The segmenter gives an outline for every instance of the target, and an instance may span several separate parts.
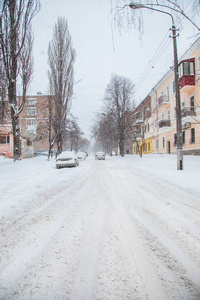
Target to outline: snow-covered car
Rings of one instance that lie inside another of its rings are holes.
[[[103,152],[96,152],[95,156],[95,160],[105,160],[105,153]]]
[[[76,154],[78,159],[81,160],[85,160],[86,158],[86,153],[84,152],[77,152]]]
[[[59,169],[57,168],[70,167],[74,167],[79,166],[79,161],[76,155],[73,151],[65,151],[63,152],[59,155],[58,156],[56,160],[56,168]]]

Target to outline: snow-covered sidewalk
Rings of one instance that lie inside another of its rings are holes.
[[[11,160],[0,158],[1,185],[0,190],[0,241],[1,245],[0,262],[0,299],[37,300],[56,299],[95,300],[124,300],[128,299],[137,300],[200,299],[200,241],[199,237],[200,219],[200,198],[199,175],[200,157],[184,157],[184,171],[176,171],[176,156],[149,155],[141,158],[129,155],[124,157],[109,157],[104,161],[95,161],[93,156],[80,163],[80,167],[68,169],[55,169],[55,159],[48,162],[44,156],[13,163]]]

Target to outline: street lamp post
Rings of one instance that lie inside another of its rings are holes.
[[[176,39],[177,35],[176,31],[177,31],[172,14],[166,11],[163,11],[153,7],[153,4],[150,6],[143,4],[132,3],[128,6],[132,9],[139,9],[144,8],[148,9],[162,13],[169,15],[172,19],[172,29],[171,27],[172,33],[173,42],[174,58],[174,66],[175,86],[176,106],[176,119],[177,139],[177,170],[183,170],[183,150],[182,129],[181,111],[180,96],[179,76],[178,71],[178,61],[177,48],[177,44]]]

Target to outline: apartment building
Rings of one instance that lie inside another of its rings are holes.
[[[141,119],[139,130],[141,131],[144,127],[143,135],[137,137],[137,141],[140,145],[142,153],[176,153],[177,138],[176,129],[176,107],[175,92],[174,73],[172,68],[165,75],[152,89],[149,95],[151,104],[150,103],[151,112],[148,118]],[[179,60],[179,78],[181,102],[181,108],[183,135],[183,154],[195,154],[200,155],[200,37],[185,53]],[[145,103],[144,101],[136,108],[135,113],[138,113],[138,109],[141,111],[145,109]],[[146,151],[149,142],[151,142],[152,147],[151,151]],[[136,148],[136,141],[133,144],[133,153],[137,153]]]
[[[13,158],[13,138],[12,125],[10,107],[8,101],[8,99],[3,99],[5,100],[0,99],[0,112],[1,116],[0,121],[0,155],[2,155],[5,157],[9,158]],[[34,142],[36,138],[36,135],[22,128],[21,131],[22,153],[22,158],[26,158],[34,156]]]
[[[147,136],[150,130],[150,126],[149,119],[151,115],[151,97],[147,96],[140,104],[135,110],[133,116],[133,154],[144,153],[152,153],[152,137],[151,135]]]
[[[20,130],[22,139],[22,158],[33,157],[35,152],[39,153],[41,152],[48,151],[49,147],[48,135],[46,135],[47,131],[43,125],[48,123],[48,96],[46,95],[39,94],[32,96],[27,96],[25,103],[24,108],[19,117]],[[4,102],[0,100],[0,155],[3,155],[7,157],[13,157],[13,142],[12,125],[10,111],[10,107],[7,98]],[[21,101],[21,97],[18,97],[19,104]],[[56,151],[56,146],[51,150]]]
[[[34,144],[35,152],[40,153],[47,151],[48,151],[49,147],[49,142],[47,128],[49,116],[49,96],[38,93],[37,95],[29,96],[26,97],[24,109],[20,115],[19,120],[21,128],[26,130],[31,133],[37,136],[37,137],[34,142]],[[56,146],[55,146],[51,149],[55,151],[56,151]],[[19,96],[19,101],[21,101],[21,99]]]

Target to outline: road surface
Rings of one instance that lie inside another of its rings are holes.
[[[197,197],[149,177],[123,164],[123,160],[109,158],[104,161],[97,161],[90,159],[81,163],[82,167],[78,173],[73,173],[72,177],[60,188],[52,188],[37,194],[33,200],[22,201],[21,205],[16,206],[0,220],[1,235],[0,274],[0,299],[51,300],[55,299],[84,300],[127,300],[161,300],[200,299],[200,202]],[[67,169],[62,169],[55,172],[63,172],[63,177]]]

